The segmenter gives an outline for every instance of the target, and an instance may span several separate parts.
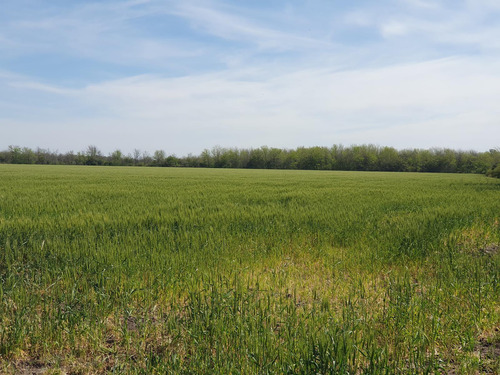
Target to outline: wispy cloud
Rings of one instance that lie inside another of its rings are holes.
[[[331,43],[321,40],[306,37],[289,32],[284,32],[263,26],[242,17],[212,7],[183,3],[170,12],[171,13],[189,20],[195,28],[199,28],[215,36],[225,39],[242,41],[246,43],[254,44],[261,48],[266,49],[278,50],[322,48],[331,47]]]
[[[477,1],[455,2],[452,7],[444,2],[435,2],[428,6],[421,1],[412,0],[408,2],[422,7],[421,12],[416,13],[404,8],[394,14],[382,17],[378,24],[383,35],[389,37],[403,34],[417,38],[425,38],[426,43],[434,43],[449,44],[455,46],[473,46],[489,50],[498,50],[499,46],[498,37],[500,33],[500,24],[494,20],[499,16],[500,7],[493,5],[488,1]]]
[[[410,6],[418,8],[428,9],[432,9],[433,10],[437,9],[441,6],[440,5],[439,1],[418,0],[403,0],[403,3],[405,3]]]
[[[119,64],[133,65],[150,64],[165,64],[166,60],[176,58],[188,58],[200,55],[201,45],[197,43],[172,37],[145,35],[132,23],[136,20],[153,14],[153,10],[148,8],[148,2],[125,2],[85,3],[81,5],[71,5],[67,8],[40,9],[36,12],[20,15],[18,19],[9,20],[4,22],[5,38],[16,45],[10,51],[18,56],[33,55],[39,53],[65,55]]]
[[[246,80],[244,71],[240,76],[233,74],[207,74],[189,77],[172,78],[144,75],[90,85],[70,93],[76,110],[84,106],[99,114],[90,122],[105,124],[118,132],[113,139],[102,143],[109,151],[117,138],[121,142],[130,143],[120,137],[121,131],[140,145],[149,142],[157,148],[166,147],[178,153],[195,152],[200,147],[222,143],[227,146],[248,146],[265,144],[288,145],[359,142],[363,140],[402,147],[412,145],[423,147],[473,144],[477,147],[488,147],[489,138],[480,137],[474,129],[467,130],[467,120],[476,119],[484,131],[495,132],[498,126],[498,114],[496,98],[500,97],[500,70],[494,62],[484,63],[473,59],[456,58],[413,64],[398,65],[383,68],[338,72],[326,70],[305,70],[273,77]],[[68,93],[63,89],[25,83],[14,87],[66,97]],[[400,137],[405,132],[416,132],[419,126],[426,129],[432,126],[437,130],[418,137]],[[99,138],[100,130],[96,129],[80,139],[86,143],[92,143],[92,139]]]
[[[5,136],[0,148],[13,143],[64,149],[78,149],[101,140],[100,146],[107,151],[119,147],[130,150],[136,147],[147,149],[164,148],[182,154],[215,145],[250,147],[265,144],[287,147],[316,144],[373,142],[401,147],[447,146],[484,149],[490,147],[493,139],[500,139],[497,100],[500,95],[500,69],[497,65],[500,45],[500,6],[493,0],[464,1],[390,0],[375,2],[250,2],[158,0],[50,3],[30,0],[31,7],[20,8],[23,0],[8,0],[0,17],[0,125]]]

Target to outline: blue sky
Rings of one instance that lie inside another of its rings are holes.
[[[179,155],[198,152],[216,145],[227,147],[258,147],[264,145],[290,148],[300,146],[371,143],[402,148],[449,147],[459,149],[486,150],[500,145],[500,2],[496,0],[440,1],[421,0],[349,1],[342,0],[264,1],[179,0],[73,1],[2,0],[0,17],[0,150],[12,145],[48,148],[62,152],[83,150],[90,144],[97,145],[105,154],[117,149],[130,153],[135,148],[152,152],[158,149]]]

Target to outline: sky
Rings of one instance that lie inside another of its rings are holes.
[[[216,146],[246,148],[266,146],[285,148],[363,144],[409,148],[449,147],[455,149],[485,151],[500,145],[500,0],[359,0],[279,0],[224,1],[220,0],[115,0],[102,1],[64,0],[2,0],[0,7],[0,149],[16,145],[62,152],[84,150],[93,144],[106,154],[118,149],[128,154],[135,149],[151,152],[158,150],[182,156]]]

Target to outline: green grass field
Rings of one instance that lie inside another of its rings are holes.
[[[174,374],[354,374],[496,373],[500,371],[500,180],[477,175],[352,172],[89,167],[0,165],[0,373],[85,374],[89,373]]]

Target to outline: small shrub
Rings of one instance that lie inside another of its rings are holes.
[[[500,164],[487,171],[486,175],[489,177],[500,178]]]

